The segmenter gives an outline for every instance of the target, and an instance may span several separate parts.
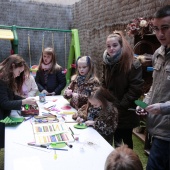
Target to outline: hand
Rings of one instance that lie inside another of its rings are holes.
[[[95,125],[95,121],[89,120],[84,123],[88,126],[94,126]]]
[[[55,94],[55,92],[51,92],[53,93],[48,93],[45,95],[50,96],[54,96]]]
[[[68,89],[66,91],[66,95],[69,96],[73,95],[72,94],[72,90]]]
[[[29,105],[35,105],[36,103],[36,102],[35,98],[31,97],[29,97],[27,98],[22,100],[22,105],[28,104]]]
[[[72,117],[75,121],[77,119],[78,115],[77,113],[76,113],[72,115]]]
[[[78,97],[78,93],[72,93],[72,95],[75,99],[76,98]]]
[[[141,108],[142,107],[137,106],[136,109],[136,114],[139,115],[147,115],[148,113],[146,110]]]
[[[84,119],[83,119],[79,117],[77,117],[76,122],[79,124],[83,123]]]
[[[160,104],[161,103],[157,103],[150,105],[145,108],[145,109],[148,113],[155,114],[160,114],[161,113]]]
[[[47,95],[48,95],[48,92],[45,90],[41,91],[41,93],[43,93]]]

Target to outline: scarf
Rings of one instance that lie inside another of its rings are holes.
[[[99,117],[100,111],[103,109],[101,107],[97,108],[91,107],[89,107],[88,112],[87,120],[94,120]]]
[[[48,70],[52,67],[52,63],[50,63],[46,65],[43,63],[41,65],[43,70]]]
[[[112,65],[116,63],[120,60],[121,56],[122,49],[121,49],[112,57],[110,57],[107,52],[107,50],[105,50],[103,56],[103,60],[106,64],[111,65]]]
[[[84,84],[86,76],[78,75],[77,78],[77,84],[79,88],[82,84]]]

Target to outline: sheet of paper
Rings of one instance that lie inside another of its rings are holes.
[[[16,159],[14,159],[13,164],[14,170],[24,170],[22,169],[27,170],[43,170],[41,163],[39,158],[35,156],[31,156],[33,157],[24,157]]]

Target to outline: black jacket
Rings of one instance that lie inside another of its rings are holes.
[[[0,81],[0,120],[5,118],[6,117],[10,115],[11,110],[19,110],[21,109],[22,101],[23,98],[14,94],[12,90],[8,87],[6,83],[4,83],[1,79]],[[4,133],[5,127],[3,123],[0,123],[0,148],[3,148],[4,146]]]
[[[143,83],[142,74],[142,68],[140,62],[137,60],[135,60],[130,71],[126,74],[122,71],[120,71],[120,65],[118,64],[112,65],[108,65],[104,63],[103,64],[103,86],[109,90],[118,100],[120,104],[120,108],[118,108],[119,112],[118,124],[118,128],[133,128],[138,126],[139,124],[139,116],[133,111],[128,111],[128,108],[136,108],[136,106],[134,102],[136,100],[141,96],[142,92]]]
[[[49,73],[47,79],[47,84],[45,84],[44,73],[44,71],[42,70],[38,70],[36,74],[35,80],[37,84],[38,88],[40,92],[44,90],[45,90],[50,93],[53,92],[55,92],[56,95],[60,95],[62,90],[65,88],[66,84],[66,78],[64,73],[62,73],[62,70],[57,71],[54,73]]]

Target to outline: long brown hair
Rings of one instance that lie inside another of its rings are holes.
[[[53,48],[49,47],[46,47],[43,51],[41,57],[39,61],[38,70],[42,70],[42,66],[41,65],[43,62],[43,55],[45,54],[53,56],[52,57],[52,62],[51,60],[52,65],[51,69],[49,71],[50,73],[54,73],[56,70],[60,70],[61,68],[61,66],[57,64],[56,60],[56,56]]]
[[[90,92],[88,99],[92,99],[94,98],[98,100],[102,103],[102,110],[106,111],[105,110],[107,109],[108,103],[108,102],[113,103],[115,107],[118,107],[118,103],[116,98],[112,95],[111,94],[109,91],[101,86],[100,87],[96,87],[93,92]]]
[[[16,80],[13,73],[13,68],[16,68],[24,66],[24,69],[26,64],[23,58],[17,54],[13,54],[15,55],[11,55],[4,60],[4,61],[0,63],[0,79],[4,81],[14,92],[17,91],[18,87]],[[22,86],[24,80],[22,78],[20,82],[17,82]]]
[[[120,31],[115,31],[107,37],[107,39],[109,38],[113,38],[113,37],[117,38],[117,39],[120,44],[122,48],[120,63],[120,70],[122,70],[126,73],[131,69],[134,58],[134,55],[133,50],[129,43],[125,38],[122,32]]]
[[[24,82],[26,78],[29,78],[30,74],[30,69],[26,63],[24,66],[24,71],[20,73],[20,75],[19,76],[15,78],[17,85],[17,87],[16,92],[21,95],[22,95],[22,87]]]

